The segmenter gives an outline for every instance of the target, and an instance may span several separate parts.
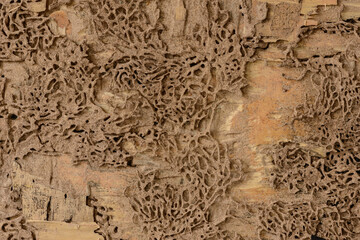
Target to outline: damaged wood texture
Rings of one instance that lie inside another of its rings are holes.
[[[360,239],[360,159],[357,140],[360,83],[359,66],[360,0],[195,0],[18,0],[0,4],[0,185],[0,240],[98,240],[227,239],[232,240],[269,239]],[[340,166],[338,159],[351,159]]]

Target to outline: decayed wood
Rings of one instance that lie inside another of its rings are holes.
[[[120,171],[106,172],[92,170],[88,165],[84,164],[74,167],[69,156],[59,156],[47,157],[33,154],[22,162],[22,170],[15,162],[13,167],[15,172],[14,184],[23,188],[23,212],[28,222],[36,227],[37,236],[38,240],[79,240],[83,239],[92,240],[103,239],[93,231],[98,227],[93,220],[93,210],[86,205],[86,196],[91,192],[102,204],[112,208],[113,221],[120,226],[126,239],[140,239],[137,235],[140,230],[133,222],[131,208],[124,194],[125,188],[133,182],[137,173],[135,169],[124,169]],[[288,70],[277,65],[284,57],[284,51],[279,49],[274,45],[270,45],[267,50],[259,54],[259,60],[247,65],[247,73],[249,84],[244,93],[247,97],[237,96],[230,96],[227,102],[221,105],[217,114],[213,129],[214,134],[222,141],[237,139],[237,154],[241,155],[247,166],[247,176],[244,181],[234,186],[231,190],[231,196],[237,201],[246,200],[252,202],[271,201],[272,197],[278,194],[266,181],[271,167],[271,159],[262,153],[263,148],[274,142],[287,140],[297,136],[307,136],[307,127],[297,122],[294,128],[287,124],[293,108],[303,101],[303,92],[307,91],[307,86],[302,82],[287,80],[281,75]],[[257,27],[262,34],[268,37],[267,42],[275,42],[279,40],[292,41],[296,39],[297,34],[296,29],[303,25],[315,25],[319,23],[314,17],[317,13],[318,6],[338,6],[338,0],[303,0],[299,7],[299,14],[294,17],[294,31],[280,31],[275,37],[269,21]],[[305,41],[296,51],[299,57],[309,56],[319,52],[329,54],[345,49],[343,37],[335,37],[328,39],[324,34],[315,34]],[[75,25],[68,20],[67,11],[72,15],[73,21],[80,16],[75,16],[74,11],[68,7],[49,15],[55,20],[60,34],[69,36],[76,28],[78,34],[84,37],[81,27]],[[174,14],[172,36],[178,37],[184,34],[184,27],[187,11],[182,0],[177,0],[172,8]],[[340,2],[345,5],[341,15],[345,19],[360,17],[360,2],[348,0]],[[299,4],[297,0],[258,0],[253,3],[265,2],[274,6],[280,3],[290,4],[295,6]],[[244,223],[229,223],[230,228],[237,229],[240,233],[242,228],[253,228],[252,224]],[[109,93],[103,93],[105,109],[107,98],[115,101]],[[276,14],[271,7],[269,14],[270,18]],[[35,9],[42,7],[41,3],[36,3]],[[112,55],[110,51],[102,54]],[[300,73],[294,72],[289,72],[295,75]],[[322,152],[322,148],[315,151]]]
[[[22,161],[23,169],[18,169],[15,164],[16,174],[15,183],[23,187],[24,211],[26,218],[38,228],[38,239],[43,240],[57,239],[50,236],[56,236],[60,239],[67,240],[79,236],[89,239],[97,239],[93,233],[94,227],[91,208],[86,206],[86,195],[90,192],[104,205],[112,208],[113,221],[117,223],[124,231],[124,237],[130,237],[135,240],[139,229],[133,224],[131,208],[124,194],[124,190],[135,177],[137,173],[132,169],[125,169],[121,171],[107,172],[95,171],[85,164],[73,166],[69,157],[65,156],[46,157],[34,155]],[[271,59],[268,61],[260,60],[254,63],[249,64],[248,70],[250,85],[246,93],[246,98],[235,96],[222,106],[217,121],[214,125],[214,131],[221,140],[239,138],[238,144],[239,154],[244,155],[243,159],[248,163],[248,175],[244,182],[233,187],[231,194],[234,199],[261,202],[272,197],[276,193],[266,182],[268,171],[271,167],[270,159],[260,152],[263,145],[278,141],[290,139],[294,136],[306,134],[303,126],[299,125],[295,129],[291,129],[286,123],[291,108],[296,106],[302,95],[303,83],[286,80],[281,76],[282,70],[276,65],[276,60]],[[277,55],[269,49],[270,53],[264,53],[264,55],[275,56]]]

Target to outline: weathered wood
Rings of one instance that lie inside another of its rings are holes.
[[[321,10],[330,7],[335,13],[329,17],[336,20],[338,12],[342,19],[351,19],[360,17],[360,2],[353,0],[304,0],[300,3],[296,0],[254,0],[251,19],[259,19],[255,11],[266,3],[269,8],[266,20],[256,25],[256,32],[264,37],[264,42],[270,43],[266,49],[257,54],[257,60],[246,65],[246,75],[249,83],[241,95],[229,94],[217,109],[211,128],[213,135],[223,143],[235,141],[235,154],[242,160],[246,169],[246,177],[240,182],[233,185],[229,192],[233,202],[264,203],[270,202],[281,194],[286,194],[272,188],[268,181],[270,172],[273,166],[271,157],[263,151],[271,144],[309,135],[309,126],[302,122],[290,123],[294,108],[306,100],[304,94],[312,87],[306,82],[286,79],[283,73],[295,78],[303,73],[279,65],[286,57],[286,51],[280,43],[285,42],[289,43],[297,41],[299,31],[302,26],[317,26],[322,20]],[[34,153],[14,163],[12,167],[14,187],[21,188],[22,200],[22,212],[27,221],[36,228],[36,240],[95,240],[104,239],[93,231],[99,227],[94,221],[94,210],[87,202],[90,195],[97,199],[98,204],[110,208],[111,222],[117,225],[124,239],[142,239],[141,228],[133,222],[133,212],[125,191],[129,186],[133,186],[136,181],[139,169],[146,169],[149,165],[163,164],[147,159],[135,159],[134,164],[138,168],[127,168],[109,171],[95,170],[85,163],[73,165],[71,157],[67,155],[44,156]],[[95,42],[89,19],[77,7],[78,1],[71,5],[63,6],[50,14],[53,29],[58,34],[79,42],[86,40],[90,43]],[[195,1],[175,0],[170,3],[162,2],[165,14],[162,16],[170,27],[164,34],[173,37],[174,49],[182,49],[181,43],[191,33],[186,24],[190,17],[195,18],[204,13],[190,11]],[[330,39],[326,33],[318,32],[302,40],[294,50],[297,58],[302,59],[316,55],[330,55],[345,51],[348,46],[343,42],[351,42],[352,36],[333,35]],[[112,94],[104,91],[97,95],[98,105],[107,111],[112,111],[116,105],[123,105],[125,100]],[[246,235],[247,239],[256,238],[256,226],[240,217],[240,221],[232,220],[226,224],[227,228],[240,233],[244,231],[254,233]],[[16,63],[3,62],[0,67],[8,73],[6,77],[20,80],[19,76],[28,74]],[[115,50],[107,49],[94,55],[95,60],[105,62],[114,55]],[[30,11],[43,12],[45,1],[30,3]],[[324,149],[303,143],[303,147],[324,155]],[[246,34],[250,31],[245,24],[238,27]],[[231,12],[232,1],[226,1],[226,5]],[[154,9],[155,5],[148,1],[148,9]],[[244,216],[248,213],[240,208],[239,215]],[[341,12],[340,2],[344,7]],[[128,145],[129,149],[136,147]]]

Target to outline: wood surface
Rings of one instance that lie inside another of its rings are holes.
[[[275,36],[270,27],[272,21],[267,21],[257,28],[265,36],[270,44],[268,48],[260,53],[257,61],[248,64],[246,72],[249,81],[249,85],[244,92],[244,96],[228,96],[228,100],[219,106],[212,129],[215,136],[223,142],[237,139],[237,152],[248,167],[247,179],[231,188],[231,195],[234,200],[256,202],[270,201],[273,197],[281,193],[274,191],[266,181],[271,167],[271,159],[262,151],[270,144],[291,139],[297,136],[307,136],[307,125],[296,123],[294,128],[288,124],[293,108],[303,101],[308,87],[304,82],[287,80],[281,74],[285,72],[294,76],[300,73],[283,68],[279,64],[284,57],[284,52],[276,47],[276,41],[293,41],[296,37],[296,30]],[[22,161],[22,170],[15,162],[13,168],[15,175],[13,181],[15,186],[21,186],[23,197],[23,213],[29,223],[36,227],[37,240],[96,240],[102,238],[93,231],[98,227],[93,220],[93,210],[86,205],[86,196],[91,192],[102,204],[112,208],[113,221],[121,228],[125,239],[142,239],[137,235],[141,230],[133,223],[130,204],[124,194],[125,189],[133,182],[137,174],[136,168],[127,168],[120,171],[102,171],[92,170],[86,163],[73,167],[70,156],[45,156],[33,154]],[[254,5],[265,1],[270,7],[281,3],[300,4],[300,15],[293,16],[296,21],[295,29],[305,25],[318,25],[318,13],[331,6],[334,12],[342,8],[341,17],[347,19],[360,17],[360,1],[352,0],[304,0],[299,3],[295,0],[253,0]],[[75,7],[75,3],[70,6],[64,6],[50,15],[54,20],[54,25],[60,33],[76,41],[91,40],[87,33],[88,21]],[[301,46],[296,49],[298,56],[309,56],[317,52],[323,53],[344,49],[342,37],[327,38],[324,34],[315,34],[306,40]],[[173,29],[168,30],[175,37],[182,36],[187,14],[183,1],[179,0],[164,1],[172,10]],[[14,66],[10,63],[5,63],[2,67],[11,75],[23,71],[18,65]],[[253,228],[252,224],[245,222],[235,223],[230,227],[239,231],[243,228]],[[109,99],[115,101],[109,92],[100,93],[103,100],[102,104],[105,109]],[[34,11],[42,11],[45,1],[35,3],[32,7]],[[99,57],[112,54],[111,49],[107,52],[99,53]],[[275,13],[270,8],[269,17],[273,17]],[[315,151],[322,152],[322,148]],[[141,167],[142,162],[136,164]],[[250,238],[255,236],[245,236]]]

